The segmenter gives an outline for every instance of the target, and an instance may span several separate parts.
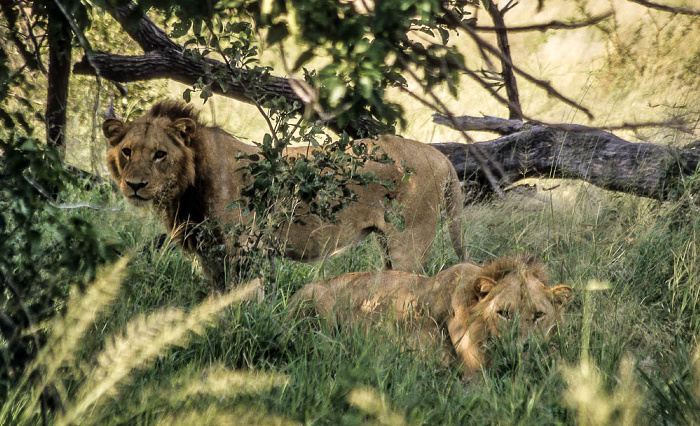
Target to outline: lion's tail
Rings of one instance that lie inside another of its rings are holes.
[[[447,158],[446,160],[449,164],[450,173],[448,181],[445,186],[445,207],[449,233],[455,251],[461,262],[468,259],[466,244],[462,231],[463,211],[463,199],[461,185],[459,178],[453,166]]]

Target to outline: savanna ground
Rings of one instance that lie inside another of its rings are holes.
[[[348,272],[381,268],[378,245],[371,240],[327,261],[310,265],[280,260],[277,264],[277,286],[263,301],[213,307],[199,267],[175,248],[152,245],[163,229],[148,213],[130,207],[107,187],[85,191],[75,188],[75,200],[100,204],[108,209],[81,213],[131,258],[123,279],[104,283],[90,308],[75,314],[93,320],[79,332],[79,345],[60,350],[91,379],[68,380],[58,392],[70,402],[64,418],[82,424],[230,424],[255,422],[296,422],[314,424],[575,424],[700,424],[700,356],[697,349],[700,326],[700,259],[696,242],[700,221],[693,180],[676,201],[660,202],[600,190],[580,182],[536,181],[539,192],[465,206],[465,234],[472,260],[480,262],[511,253],[530,252],[547,264],[553,281],[573,286],[577,295],[565,315],[565,324],[551,342],[532,346],[522,354],[506,339],[492,343],[493,364],[474,380],[463,383],[456,369],[442,365],[438,353],[418,353],[401,344],[401,331],[378,329],[341,332],[312,320],[288,321],[286,303],[291,294],[307,282]],[[625,1],[587,2],[600,10],[616,7],[617,20],[599,28],[511,36],[514,57],[528,72],[551,79],[555,86],[592,108],[597,120],[591,123],[529,85],[521,83],[522,106],[543,121],[604,125],[628,121],[664,120],[679,114],[700,121],[700,105],[696,95],[700,86],[700,20],[645,10]],[[209,120],[244,139],[258,139],[265,129],[253,108],[222,98],[213,98],[202,109]],[[408,125],[401,134],[426,142],[457,141],[457,133],[430,123],[430,112],[408,99],[399,98],[406,106]],[[90,112],[75,107],[69,131],[69,161],[90,169]],[[443,93],[448,106],[457,113],[504,116],[504,109],[465,81],[456,100]],[[432,275],[457,261],[444,230],[436,238],[426,274]],[[687,144],[698,137],[662,128],[621,136],[677,145]],[[180,96],[184,87],[155,82],[143,97]],[[533,12],[513,15],[509,25],[553,18],[534,14],[534,0],[518,6]],[[29,397],[17,395],[0,420],[13,423]],[[92,104],[87,92],[72,93],[73,105]],[[123,108],[127,113],[145,105],[134,97]],[[562,1],[553,3],[565,9],[579,2]],[[96,403],[81,411],[84,400]],[[91,370],[95,357],[100,359],[99,367]]]

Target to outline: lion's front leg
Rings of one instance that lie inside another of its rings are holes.
[[[196,245],[196,252],[199,258],[204,276],[212,282],[214,288],[220,291],[224,291],[226,289],[229,279],[234,276],[230,259],[224,239],[220,230],[200,223],[200,227],[195,231]]]
[[[483,354],[481,348],[481,339],[477,338],[481,331],[478,329],[484,327],[479,324],[469,324],[469,319],[462,315],[457,314],[450,319],[448,323],[448,331],[456,353],[461,361],[465,374],[470,375],[479,370],[484,364]]]

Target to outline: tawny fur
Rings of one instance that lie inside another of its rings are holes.
[[[411,342],[422,346],[440,340],[440,336],[449,336],[443,349],[446,354],[456,354],[467,374],[478,369],[488,361],[484,359],[484,346],[490,336],[498,336],[516,320],[520,339],[525,339],[534,333],[549,337],[561,321],[564,308],[573,298],[573,290],[569,286],[558,285],[551,288],[543,265],[526,256],[515,256],[492,261],[482,266],[471,263],[462,263],[444,270],[432,278],[400,271],[380,271],[351,273],[306,285],[290,299],[291,313],[299,312],[303,314],[316,313],[341,325],[390,321],[410,326],[409,331],[415,335]]]
[[[240,223],[247,220],[240,209],[226,209],[231,202],[240,198],[240,192],[246,183],[241,170],[248,160],[239,159],[239,154],[255,154],[257,147],[243,143],[221,129],[202,124],[193,108],[179,102],[167,101],[155,105],[147,114],[129,123],[114,119],[105,120],[102,129],[111,146],[107,156],[107,164],[113,179],[130,202],[138,206],[153,206],[167,228],[184,249],[200,254],[205,272],[220,285],[224,284],[225,257],[233,251],[219,223]],[[328,223],[314,216],[304,218],[304,223],[289,224],[279,235],[287,242],[287,255],[295,260],[314,261],[334,253],[363,239],[373,231],[382,234],[388,256],[387,266],[398,270],[417,271],[421,269],[435,235],[440,214],[446,213],[451,238],[458,255],[463,258],[466,254],[461,237],[461,219],[462,197],[458,178],[450,160],[429,145],[395,136],[382,136],[377,139],[361,140],[371,148],[376,146],[394,160],[394,164],[368,163],[359,171],[372,172],[379,178],[396,184],[395,191],[378,184],[351,187],[358,196],[358,201],[351,204],[336,215],[337,223]],[[385,206],[391,199],[406,208],[401,212],[407,220],[405,229],[402,233],[385,220]],[[308,152],[306,148],[289,148],[288,153],[292,156]],[[405,167],[413,168],[416,173],[404,182]],[[226,250],[212,250],[224,246]]]

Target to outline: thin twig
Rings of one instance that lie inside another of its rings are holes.
[[[700,11],[664,5],[656,3],[646,0],[628,0],[628,1],[654,9],[663,11],[668,12],[686,15],[696,16],[700,16]]]
[[[613,13],[611,11],[584,21],[582,21],[567,23],[556,20],[541,24],[534,24],[521,26],[507,27],[508,33],[512,33],[538,31],[542,32],[550,30],[565,29],[579,29],[595,25],[610,17]],[[494,26],[476,26],[472,27],[476,31],[490,32],[494,31],[498,28]]]
[[[40,42],[37,40],[33,30],[36,24],[37,23],[32,24],[30,19],[23,7],[19,7],[20,11],[24,19],[28,29],[28,34],[29,38],[34,46],[34,51],[37,56],[37,61],[42,73],[48,76],[48,72],[45,67],[41,59],[40,53],[43,42],[45,39],[46,35],[45,33]]]
[[[457,19],[451,11],[443,7],[443,10],[450,19],[453,24],[465,30],[470,37],[478,44],[492,54],[496,56],[502,61],[510,62],[509,66],[512,66],[514,71],[529,81],[547,92],[551,96],[558,99],[566,104],[583,112],[592,120],[594,117],[589,109],[570,99],[558,91],[547,81],[539,79],[528,73],[508,60],[498,49],[487,42],[478,35],[475,30]]]
[[[501,188],[501,184],[509,185],[509,181],[506,176],[500,165],[492,161],[480,148],[472,144],[466,144],[467,148],[474,157],[481,167],[481,169],[495,193],[501,198],[504,198],[505,196]],[[428,88],[427,92],[438,106],[435,110],[441,113],[449,119],[454,118],[454,116],[444,103]],[[421,81],[412,69],[408,67],[403,58],[398,58],[402,62],[405,68],[416,82],[421,83]],[[461,136],[468,142],[472,140],[465,132],[460,130]],[[492,166],[502,177],[497,178],[492,171]]]

